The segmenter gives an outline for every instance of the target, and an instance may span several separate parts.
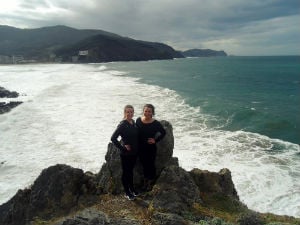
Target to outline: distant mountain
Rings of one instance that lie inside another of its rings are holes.
[[[221,56],[227,56],[227,53],[223,51],[217,51],[209,49],[192,49],[185,51],[181,52],[184,56],[185,57],[204,57]]]
[[[79,41],[83,39],[93,35],[100,34],[110,36],[114,36],[114,34],[99,30],[79,30],[64,26],[58,26],[48,27],[33,29],[20,29],[12,27],[6,26],[0,26],[0,55],[22,55],[25,57],[40,57],[46,55],[46,56],[54,50],[62,47]]]
[[[60,60],[69,62],[75,59],[80,61],[89,62],[98,62],[119,61],[138,60],[161,59],[170,59],[184,57],[181,53],[176,51],[170,46],[160,43],[148,42],[136,40],[105,31],[88,29],[81,30],[72,28],[65,26],[60,26],[46,27],[34,29],[19,29],[14,27],[4,26],[0,26],[0,56],[7,56],[18,55],[23,57],[28,60],[45,61]],[[79,56],[79,51],[83,51],[86,53]]]
[[[169,46],[161,43],[149,42],[131,39],[118,36],[95,35],[82,40],[74,44],[61,48],[56,51],[56,54],[63,57],[63,61],[68,61],[69,57],[77,54],[79,50],[88,50],[88,55],[79,56],[80,61],[97,62],[122,61],[138,61],[142,60],[163,59],[184,58],[181,54]]]

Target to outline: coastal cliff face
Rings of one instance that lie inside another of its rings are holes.
[[[146,225],[155,224],[159,225],[176,224],[180,225],[193,224],[217,224],[221,225],[238,224],[244,225],[249,224],[300,224],[300,220],[289,217],[282,217],[269,214],[261,214],[251,211],[240,201],[229,170],[225,168],[217,173],[198,169],[187,171],[180,167],[177,158],[173,157],[174,138],[171,124],[166,121],[161,121],[167,132],[166,136],[158,145],[158,154],[156,162],[158,176],[150,191],[143,193],[133,201],[129,201],[123,197],[123,191],[121,183],[121,176],[120,157],[118,151],[113,145],[109,144],[104,163],[99,173],[95,174],[65,165],[55,165],[43,170],[31,187],[18,191],[14,197],[0,206],[0,225],[36,225],[41,224],[64,225],[87,225],[106,224],[119,225],[140,224]],[[142,183],[142,171],[139,162],[135,169],[135,185],[137,189],[141,189]]]

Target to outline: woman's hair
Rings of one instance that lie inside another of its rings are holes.
[[[145,104],[143,108],[143,111],[147,106],[147,108],[151,108],[152,110],[152,114],[155,115],[155,107],[151,104]]]

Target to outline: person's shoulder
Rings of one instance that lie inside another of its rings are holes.
[[[162,124],[156,119],[154,119],[152,123],[157,124]]]
[[[118,125],[118,127],[120,127],[126,125],[126,120],[121,120]]]
[[[136,119],[136,123],[140,123],[141,121],[141,117],[139,117]]]
[[[157,125],[155,126],[158,126],[163,127],[162,123],[158,120],[156,118],[153,123]]]

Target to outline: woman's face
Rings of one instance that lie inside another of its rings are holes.
[[[126,120],[131,120],[133,118],[134,114],[134,109],[132,108],[126,108],[124,112],[124,116]]]
[[[145,107],[143,111],[143,115],[147,118],[152,118],[153,115],[152,108]]]

